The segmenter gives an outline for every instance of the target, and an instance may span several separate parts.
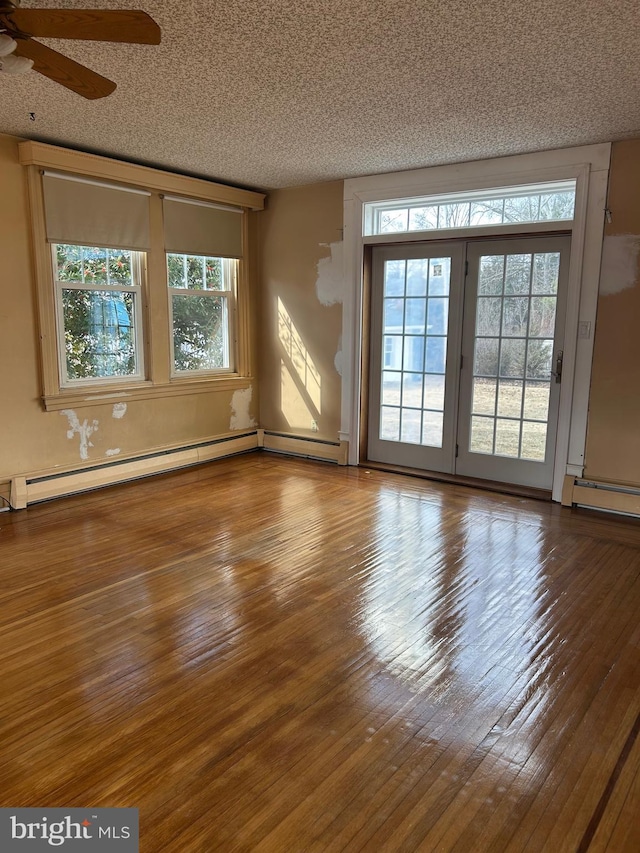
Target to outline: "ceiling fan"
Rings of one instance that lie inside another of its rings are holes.
[[[19,8],[19,0],[0,0],[0,69],[12,73],[19,73],[32,67],[36,71],[88,99],[95,99],[107,96],[115,90],[117,84],[34,39],[35,37],[89,40],[141,44],[159,44],[161,40],[161,29],[146,12],[134,10],[26,9]]]

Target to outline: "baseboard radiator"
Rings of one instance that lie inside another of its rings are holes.
[[[562,503],[565,507],[574,505],[640,517],[640,489],[632,487],[584,479],[571,476],[566,476],[562,497]]]
[[[198,464],[254,450],[260,447],[256,430],[243,434],[223,437],[201,444],[161,451],[136,457],[63,472],[17,476],[11,479],[10,501],[13,509],[22,509],[33,503],[123,482]]]
[[[332,442],[324,440],[290,435],[266,430],[258,430],[258,439],[262,448],[268,451],[326,461],[334,462],[340,465],[347,465],[348,442]]]

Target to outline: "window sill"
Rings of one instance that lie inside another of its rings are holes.
[[[164,384],[147,383],[136,385],[122,385],[63,390],[58,394],[42,396],[45,411],[60,411],[64,409],[78,407],[82,408],[113,403],[120,401],[141,401],[187,395],[244,389],[250,386],[252,377],[226,376],[203,379],[176,379]]]

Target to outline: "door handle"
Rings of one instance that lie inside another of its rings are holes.
[[[555,371],[551,371],[551,375],[555,377],[555,383],[560,384],[562,380],[563,358],[563,351],[559,351],[556,357],[556,367]]]

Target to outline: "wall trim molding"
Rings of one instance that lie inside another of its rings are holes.
[[[28,140],[19,143],[19,157],[22,165],[46,168],[135,185],[146,189],[238,206],[253,210],[264,209],[265,194],[222,184],[216,182],[128,162],[109,157],[34,141]]]
[[[214,377],[203,379],[188,379],[159,384],[148,382],[128,386],[121,383],[116,388],[106,385],[63,390],[60,394],[46,395],[41,398],[46,411],[59,411],[64,409],[102,405],[120,401],[128,402],[225,391],[243,390],[252,386],[253,377],[233,376]]]

